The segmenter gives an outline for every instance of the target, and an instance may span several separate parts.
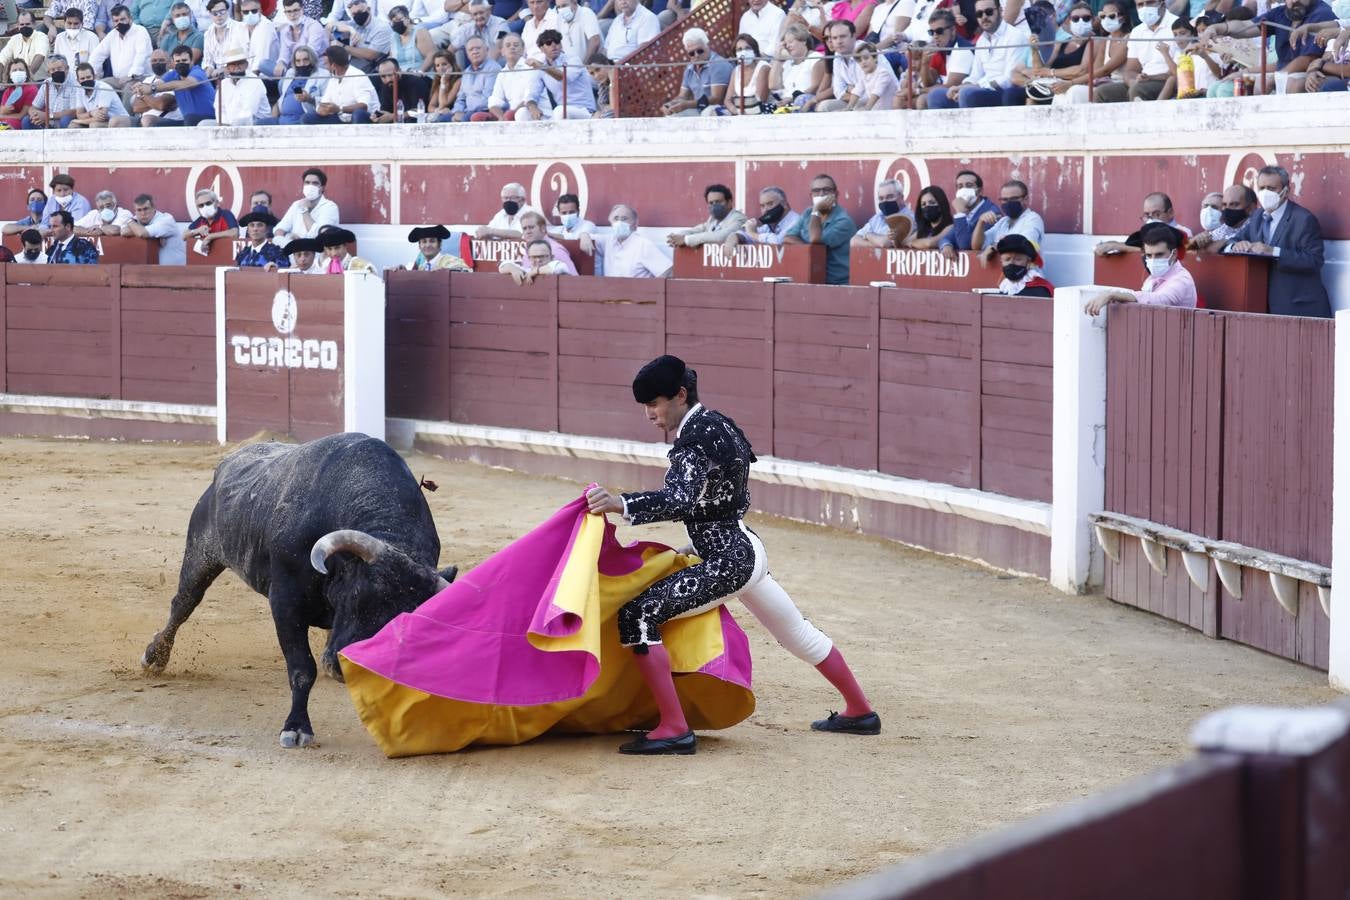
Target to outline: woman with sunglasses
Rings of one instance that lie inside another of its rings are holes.
[[[1027,87],[1027,105],[1046,104],[1075,84],[1086,84],[1087,77],[1086,68],[1082,63],[1092,43],[1092,37],[1096,31],[1093,12],[1089,3],[1079,1],[1071,7],[1063,25],[1070,35],[1069,40],[1056,42],[1047,55],[1042,44],[1033,45],[1030,64],[1016,66],[1013,73],[1013,82]]]

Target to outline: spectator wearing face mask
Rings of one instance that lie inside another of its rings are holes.
[[[29,111],[39,91],[39,83],[30,82],[28,66],[22,59],[15,59],[8,66],[10,86],[0,90],[0,123],[11,129],[21,129]]]
[[[154,49],[150,59],[151,73],[129,89],[130,110],[142,127],[155,127],[162,119],[168,124],[181,124],[183,117],[178,108],[174,91],[163,87],[163,80],[167,77],[170,61],[169,53],[162,49]]]
[[[68,127],[75,128],[92,128],[129,127],[131,123],[129,114],[117,92],[105,82],[96,79],[94,68],[88,62],[77,66],[76,73],[81,90],[78,111]]]
[[[34,13],[28,10],[20,10],[16,17],[17,33],[10,36],[0,51],[0,72],[11,72],[11,64],[18,59],[27,65],[27,75],[35,82],[40,80],[45,73],[44,64],[50,50],[48,35],[43,32],[35,29]]]
[[[67,62],[62,56],[54,55],[47,62],[50,80],[37,95],[29,108],[27,118],[31,127],[56,128],[67,128],[79,113],[83,97],[83,91],[77,80],[70,75]]]
[[[1139,100],[1151,101],[1159,98],[1169,78],[1170,38],[1177,17],[1163,8],[1162,0],[1136,0],[1136,10],[1141,23],[1130,32],[1126,63],[1122,68],[1122,80],[1098,86],[1093,93],[1096,102],[1117,102]]]
[[[76,234],[87,237],[95,237],[103,235],[120,235],[123,227],[132,221],[133,215],[131,211],[120,207],[116,196],[112,191],[104,190],[95,195],[94,207],[91,211],[75,221],[74,225]]]
[[[792,210],[787,196],[781,187],[765,187],[759,194],[759,213],[757,217],[747,219],[744,229],[726,242],[729,250],[736,243],[759,243],[781,245],[786,234],[790,233],[797,225],[800,219],[800,214]]]
[[[580,239],[581,251],[588,253],[598,253],[603,263],[604,276],[611,277],[662,278],[669,274],[672,266],[670,258],[654,243],[637,232],[638,219],[636,211],[627,205],[619,204],[612,208],[609,216],[610,232],[604,235],[583,234]]]
[[[1279,166],[1266,166],[1259,171],[1255,188],[1261,210],[1252,214],[1225,251],[1274,257],[1268,280],[1268,307],[1270,313],[1280,315],[1330,317],[1332,313],[1327,292],[1320,275],[1324,262],[1324,249],[1320,224],[1312,212],[1290,200],[1290,180],[1288,171]]]
[[[921,191],[917,200],[916,227],[906,244],[913,249],[933,249],[939,247],[954,227],[954,221],[949,202],[944,190],[937,186],[928,186]]]
[[[852,246],[898,247],[903,245],[915,223],[914,214],[902,197],[902,185],[898,180],[888,179],[878,185],[876,191],[876,212],[853,235],[850,242]]]
[[[1142,253],[1142,228],[1154,223],[1164,223],[1178,232],[1180,244],[1183,248],[1192,236],[1190,229],[1176,220],[1170,196],[1162,192],[1152,192],[1144,198],[1141,214],[1141,229],[1134,232],[1122,240],[1101,242],[1093,249],[1096,256],[1114,255],[1120,253]]]
[[[476,229],[475,237],[479,239],[493,238],[518,240],[522,237],[521,224],[521,216],[527,212],[540,212],[527,203],[527,196],[524,186],[518,183],[510,183],[502,187],[500,194],[501,208],[486,225]]]
[[[1116,290],[1098,295],[1084,307],[1087,314],[1095,316],[1111,303],[1138,303],[1148,305],[1195,308],[1197,304],[1196,286],[1191,275],[1181,264],[1179,255],[1181,246],[1176,230],[1157,221],[1142,228],[1142,253],[1144,267],[1148,274],[1140,291]]]
[[[556,235],[565,240],[577,239],[583,234],[596,232],[596,227],[594,223],[581,217],[580,212],[580,201],[578,195],[569,193],[561,195],[556,202],[556,212],[562,230]]]
[[[172,91],[178,118],[154,117],[151,126],[194,126],[215,117],[215,89],[211,84],[204,70],[193,62],[193,51],[188,46],[180,46],[173,50],[173,72],[154,76],[148,85],[152,91]]]
[[[993,213],[997,218],[999,207],[983,195],[983,181],[978,174],[970,170],[961,170],[956,177],[956,188],[953,205],[953,227],[946,237],[940,240],[939,246],[946,258],[955,259],[958,251],[973,249],[971,243],[976,223],[989,213]]]
[[[1273,35],[1276,60],[1276,71],[1300,78],[1313,62],[1323,56],[1324,49],[1303,26],[1335,21],[1338,16],[1324,0],[1287,0],[1286,4],[1270,7],[1266,12],[1247,20],[1229,20],[1207,27],[1201,36],[1203,42],[1225,36],[1239,39],[1260,37],[1262,22],[1275,26],[1267,30]],[[1224,81],[1229,85],[1228,91],[1221,90],[1218,83],[1210,91],[1211,96],[1226,95],[1231,89],[1232,76]],[[1263,93],[1275,92],[1276,78],[1270,76]],[[1301,41],[1291,43],[1291,29],[1300,29]]]
[[[47,195],[39,188],[34,187],[28,192],[27,205],[28,214],[22,218],[11,223],[6,223],[0,231],[4,234],[18,234],[41,225],[43,212],[47,204]]]
[[[1010,234],[1001,238],[996,246],[992,248],[999,258],[1003,277],[998,286],[999,293],[1010,296],[1052,299],[1054,295],[1054,285],[1046,279],[1039,268],[1040,260],[1038,245],[1021,234]]]
[[[195,65],[201,63],[204,47],[204,34],[197,28],[197,21],[192,9],[187,3],[177,2],[172,5],[168,19],[164,22],[159,32],[158,46],[168,52],[172,58],[179,47],[186,47],[190,52],[190,62]]]
[[[75,191],[75,180],[68,174],[60,173],[53,176],[49,182],[50,194],[42,213],[39,229],[45,233],[51,226],[51,216],[60,209],[71,213],[72,221],[88,213],[92,207],[88,199]]]
[[[712,184],[705,188],[704,196],[709,215],[706,221],[690,229],[671,232],[667,235],[666,242],[670,247],[696,247],[708,243],[723,243],[742,229],[747,221],[743,213],[732,208],[732,193],[730,188],[721,184]]]
[[[89,63],[96,73],[101,72],[105,61],[110,63],[112,75],[106,79],[107,86],[120,91],[149,72],[149,59],[152,48],[152,41],[149,33],[143,26],[132,23],[130,9],[122,3],[111,8],[110,17],[113,27],[90,56]]]
[[[1025,87],[1014,82],[1014,71],[1019,64],[1025,64],[1030,58],[1029,44],[1034,39],[1025,24],[1013,24],[1006,20],[999,0],[975,0],[975,14],[980,33],[975,42],[971,71],[960,84],[930,94],[928,100],[929,108],[936,109],[966,108],[1024,104],[1026,97]]]
[[[65,11],[63,20],[64,28],[57,33],[54,28],[55,38],[51,41],[53,54],[62,56],[70,65],[88,61],[101,40],[94,32],[84,26],[84,15],[80,8],[72,6]]]
[[[1245,185],[1234,185],[1229,187],[1222,193],[1218,221],[1193,237],[1192,244],[1197,250],[1204,250],[1214,246],[1221,247],[1234,239],[1251,214],[1259,206],[1256,194],[1253,190]],[[1202,225],[1206,223],[1207,218],[1202,218]],[[1212,215],[1207,221],[1213,221]]]
[[[279,243],[283,237],[302,238],[312,238],[317,236],[319,229],[326,225],[336,226],[339,222],[339,209],[337,204],[325,196],[327,177],[322,169],[311,168],[302,173],[302,198],[293,203],[273,231]]]
[[[142,193],[134,198],[134,219],[122,229],[122,236],[156,241],[159,248],[158,260],[161,265],[185,265],[185,245],[176,222],[171,214],[157,210],[152,195]]]
[[[183,234],[184,241],[195,241],[197,246],[209,250],[210,244],[218,240],[233,240],[239,236],[239,224],[231,211],[221,208],[218,195],[210,190],[200,190],[194,195],[198,214]]]
[[[555,12],[563,41],[563,52],[568,65],[584,65],[601,48],[601,33],[595,13],[589,7],[579,4],[577,0],[555,0]]]
[[[831,176],[821,174],[812,179],[810,188],[811,206],[809,213],[802,216],[795,228],[784,236],[783,244],[803,244],[824,245],[827,249],[826,281],[830,284],[847,284],[849,277],[849,243],[856,231],[855,223],[838,203],[837,185]]]
[[[19,264],[46,264],[47,256],[43,249],[43,238],[40,232],[30,228],[21,233],[22,251],[12,260]]]
[[[971,239],[971,250],[985,250],[986,258],[992,257],[996,243],[1005,236],[1011,234],[1018,234],[1026,237],[1038,247],[1043,242],[1045,229],[1041,216],[1027,207],[1028,187],[1020,180],[1011,180],[1004,183],[1000,191],[1000,204],[1003,215],[999,217],[991,212],[984,213],[976,220]]]

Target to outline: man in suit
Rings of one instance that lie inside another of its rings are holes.
[[[1271,314],[1330,318],[1332,312],[1327,292],[1320,276],[1325,256],[1320,226],[1313,213],[1289,199],[1289,173],[1282,167],[1266,166],[1259,171],[1256,185],[1261,211],[1253,213],[1224,252],[1249,253],[1275,257],[1268,278],[1268,310]]]
[[[50,221],[50,234],[53,241],[48,252],[47,263],[52,264],[98,264],[98,253],[94,244],[83,238],[74,236],[74,219],[69,210],[62,209],[51,214]]]

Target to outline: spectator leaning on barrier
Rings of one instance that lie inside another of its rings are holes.
[[[43,238],[40,232],[30,228],[21,233],[20,238],[22,245],[22,251],[15,257],[14,262],[21,264],[47,264],[47,255],[43,249]]]
[[[451,237],[451,232],[442,225],[438,224],[434,226],[425,226],[413,228],[408,235],[408,241],[417,245],[419,251],[409,269],[416,271],[424,271],[447,270],[464,272],[471,271],[471,267],[460,257],[444,251],[443,243]]]
[[[636,0],[612,0],[616,14],[605,35],[604,46],[605,55],[617,63],[622,62],[640,47],[660,34],[661,26],[657,15]]]
[[[540,238],[526,240],[525,255],[517,261],[504,261],[499,267],[499,272],[510,276],[517,285],[532,283],[537,277],[555,275],[576,275],[575,269],[571,270],[556,258],[550,241]]]
[[[997,245],[993,248],[999,257],[1003,277],[998,286],[999,293],[1011,296],[1043,298],[1054,298],[1054,285],[1047,280],[1039,268],[1041,262],[1038,245],[1021,234],[1009,234],[1000,239]]]
[[[91,237],[103,235],[120,235],[122,228],[134,219],[132,212],[119,206],[116,196],[112,191],[104,190],[96,194],[93,209],[74,222],[75,233],[80,236]]]
[[[191,52],[191,61],[194,65],[201,63],[204,47],[204,35],[197,27],[196,19],[188,3],[178,2],[171,7],[169,20],[165,22],[159,33],[158,46],[174,56],[179,47],[187,47]]]
[[[1222,246],[1235,238],[1238,232],[1259,205],[1256,193],[1245,185],[1234,185],[1225,189],[1221,196],[1220,220],[1218,224],[1195,235],[1191,243],[1198,251]]]
[[[192,61],[193,51],[187,46],[181,45],[173,51],[173,76],[155,75],[149,83],[150,91],[172,91],[178,116],[169,120],[163,115],[151,118],[150,124],[155,127],[168,126],[194,126],[215,117],[215,89],[210,83],[204,70]]]
[[[759,243],[781,245],[785,236],[795,228],[800,219],[800,214],[792,210],[786,193],[781,187],[771,186],[761,190],[758,196],[759,216],[747,220],[742,231],[727,240],[727,248],[731,249],[736,243]]]
[[[901,182],[894,179],[888,179],[878,184],[876,190],[876,212],[854,234],[850,242],[852,246],[899,247],[905,243],[915,223],[914,213],[903,198]]]
[[[775,3],[768,0],[749,0],[748,7],[741,17],[737,29],[739,33],[748,34],[755,38],[763,57],[771,59],[777,54],[779,47],[779,39],[787,16],[785,11]]]
[[[84,27],[84,15],[80,8],[73,6],[66,10],[63,21],[65,29],[58,32],[53,29],[55,36],[51,41],[51,54],[62,56],[70,65],[88,61],[99,45],[100,39],[92,30]]]
[[[562,230],[560,236],[564,239],[578,239],[582,233],[594,233],[596,229],[595,223],[581,218],[580,211],[580,201],[578,195],[569,193],[559,196],[555,206]]]
[[[1267,166],[1258,171],[1256,191],[1261,211],[1252,214],[1225,251],[1275,257],[1268,279],[1268,307],[1271,314],[1301,316],[1330,317],[1332,313],[1327,292],[1321,278],[1324,261],[1324,249],[1320,224],[1310,211],[1292,201],[1289,196],[1290,179],[1287,170],[1277,166]]]
[[[183,239],[194,241],[194,250],[202,255],[206,255],[210,250],[212,243],[218,240],[230,241],[238,237],[239,233],[238,223],[231,211],[221,208],[218,195],[212,190],[204,189],[196,192],[194,200],[198,214],[183,233]]]
[[[928,108],[965,108],[1025,104],[1026,88],[1013,82],[1014,71],[1019,64],[1026,64],[1030,57],[1029,45],[1033,38],[1025,24],[1013,24],[1007,21],[999,0],[976,0],[974,10],[980,33],[975,42],[970,72],[960,84],[949,87],[945,92],[936,92],[929,95]]]
[[[568,250],[561,244],[549,237],[547,233],[547,221],[543,214],[532,210],[521,214],[520,218],[522,234],[522,238],[526,243],[542,240],[549,245],[554,258],[562,268],[565,274],[576,275],[577,271]]]
[[[616,78],[616,70],[612,61],[602,53],[596,53],[587,61],[587,68],[593,82],[596,86],[596,104],[597,108],[593,118],[614,118],[614,112],[611,101],[612,94]]]
[[[590,119],[596,111],[594,85],[585,67],[579,66],[565,66],[566,60],[562,52],[562,35],[555,29],[548,29],[539,34],[537,42],[544,56],[544,63],[534,59],[527,60],[530,66],[539,70],[540,77],[536,84],[536,104],[542,108],[550,94],[555,101],[550,117],[557,122],[566,119]],[[562,101],[565,96],[566,100],[565,106]]]
[[[1097,256],[1142,252],[1142,228],[1154,223],[1162,223],[1168,225],[1177,231],[1183,248],[1192,235],[1190,229],[1176,220],[1170,196],[1162,192],[1152,192],[1144,198],[1141,214],[1141,229],[1132,233],[1121,241],[1107,241],[1099,243],[1093,250]]]
[[[277,238],[290,237],[308,238],[316,236],[323,226],[336,226],[339,222],[339,209],[336,203],[324,196],[327,180],[326,174],[320,168],[309,168],[302,173],[302,198],[293,203],[273,231]]]
[[[1176,17],[1164,9],[1161,0],[1136,0],[1136,10],[1141,23],[1130,32],[1126,63],[1121,70],[1123,79],[1095,87],[1094,98],[1099,102],[1119,102],[1129,100],[1157,100],[1169,77],[1170,38]]]
[[[1028,189],[1025,183],[1015,179],[1004,182],[1000,191],[1001,219],[991,212],[984,213],[976,220],[971,239],[971,250],[985,250],[985,258],[992,258],[994,245],[1004,236],[1010,234],[1020,234],[1028,238],[1038,247],[1043,243],[1045,229],[1042,217],[1027,207]]]
[[[849,243],[856,230],[855,223],[839,205],[837,186],[833,178],[822,174],[813,178],[810,188],[810,208],[808,213],[803,215],[795,228],[784,236],[783,244],[818,244],[827,247],[827,284],[847,284],[849,279]]]
[[[562,35],[562,46],[568,65],[584,65],[601,47],[601,34],[595,14],[590,8],[579,4],[577,0],[555,0],[555,10],[558,21],[558,29]]]
[[[1108,304],[1115,302],[1193,308],[1197,305],[1197,293],[1193,278],[1180,262],[1181,243],[1176,229],[1159,222],[1147,224],[1141,231],[1143,246],[1143,264],[1148,274],[1140,291],[1117,290],[1101,293],[1086,305],[1085,312],[1096,317]]]
[[[488,44],[480,37],[469,38],[465,48],[469,64],[464,71],[459,91],[453,105],[450,120],[456,122],[468,120],[479,114],[486,115],[489,101],[494,91],[496,78],[501,69],[500,64],[488,56]]]
[[[862,73],[862,80],[859,86],[858,103],[854,108],[864,110],[901,108],[896,104],[900,85],[894,71],[888,61],[883,57],[879,57],[874,45],[868,41],[857,45],[854,55]]]
[[[185,247],[177,224],[171,214],[157,210],[151,195],[142,193],[133,200],[134,219],[123,227],[122,233],[123,237],[137,237],[149,240],[156,240],[160,246],[159,261],[161,265],[185,265]]]
[[[11,35],[0,50],[0,72],[7,72],[11,63],[15,60],[21,60],[27,64],[29,74],[35,83],[44,76],[44,63],[50,51],[49,37],[43,32],[35,29],[35,17],[31,10],[20,10],[17,15],[16,20],[17,33]]]
[[[661,108],[662,114],[666,116],[699,116],[705,107],[721,103],[725,94],[726,86],[732,70],[732,64],[711,49],[707,33],[703,29],[695,27],[683,32],[682,41],[686,54],[691,61],[685,68],[679,94],[665,102]]]
[[[318,124],[329,125],[344,123],[369,124],[372,114],[379,111],[379,99],[369,78],[352,67],[347,49],[340,44],[329,45],[325,52],[330,76],[327,80],[316,103],[314,112],[304,114],[302,123],[308,125]]]
[[[239,225],[245,229],[246,242],[235,257],[235,265],[239,267],[280,268],[286,264],[285,256],[280,247],[269,239],[269,234],[279,221],[269,213],[251,212],[239,219]]]
[[[94,67],[88,63],[82,63],[75,69],[81,90],[78,112],[68,127],[81,128],[129,127],[131,123],[129,114],[115,90],[103,82],[96,79]]]
[[[327,32],[319,22],[305,15],[302,0],[283,0],[282,4],[284,20],[278,28],[278,61],[272,75],[284,75],[288,63],[293,62],[295,49],[302,46],[307,47],[313,55],[314,60],[319,60],[331,41]]]
[[[524,57],[524,43],[518,34],[507,34],[502,40],[503,65],[496,78],[486,113],[475,114],[474,121],[502,120],[507,121],[536,121],[551,113],[551,104],[539,89],[540,76]]]
[[[59,173],[52,176],[49,182],[50,195],[42,212],[39,230],[44,232],[51,227],[51,218],[57,211],[68,211],[71,215],[71,222],[89,212],[92,207],[87,198],[75,191],[76,182],[71,175]]]
[[[581,249],[587,253],[598,252],[603,262],[603,270],[606,277],[662,278],[668,275],[671,269],[671,261],[656,245],[642,235],[636,233],[638,219],[636,211],[627,205],[619,204],[612,209],[609,216],[610,232],[604,235],[583,234],[580,238]]]
[[[933,249],[938,248],[955,226],[949,202],[944,191],[939,186],[930,186],[924,188],[919,194],[917,202],[916,227],[907,245],[915,249]]]
[[[1202,198],[1199,219],[1202,233],[1206,233],[1222,224],[1223,192],[1209,192]]]
[[[732,207],[732,190],[723,184],[713,184],[705,187],[704,198],[709,215],[707,220],[689,229],[671,232],[667,235],[666,242],[670,247],[696,247],[708,243],[724,243],[743,229],[746,223],[746,215]]]
[[[48,250],[48,264],[96,264],[98,260],[98,253],[94,244],[80,237],[74,236],[73,225],[74,220],[69,211],[63,209],[55,212],[51,218],[50,235],[52,242]]]
[[[523,185],[513,182],[503,186],[500,193],[501,208],[486,225],[478,228],[474,236],[479,239],[495,238],[504,239],[522,239],[521,220],[526,212],[539,212],[528,203],[526,192]]]
[[[40,188],[34,187],[29,190],[26,201],[28,214],[20,219],[4,225],[0,232],[4,234],[18,234],[37,227],[42,223],[43,212],[47,204],[47,195]]]

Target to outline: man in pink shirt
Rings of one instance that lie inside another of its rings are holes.
[[[1108,304],[1115,302],[1134,302],[1152,305],[1195,308],[1197,304],[1197,293],[1192,276],[1180,263],[1177,257],[1179,242],[1176,230],[1161,222],[1155,222],[1143,227],[1140,236],[1143,248],[1143,262],[1149,274],[1140,291],[1116,290],[1099,295],[1086,305],[1085,312],[1096,317]]]
[[[542,214],[534,211],[529,211],[521,214],[519,221],[523,240],[526,246],[536,241],[545,241],[551,248],[554,260],[559,264],[559,270],[555,274],[577,275],[577,271],[569,252],[563,245],[549,237],[547,233],[547,220]],[[527,253],[518,261],[501,263],[499,271],[513,276],[519,285],[525,278],[525,274],[533,267]]]

